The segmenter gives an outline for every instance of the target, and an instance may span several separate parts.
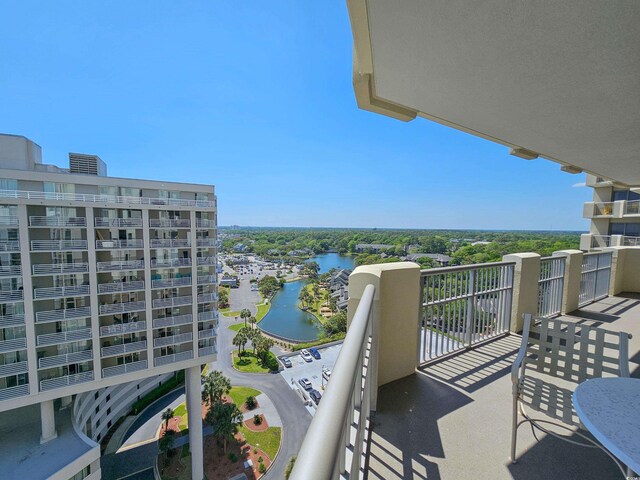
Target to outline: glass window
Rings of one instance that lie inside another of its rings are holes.
[[[99,189],[99,194],[102,195],[117,196],[118,192],[118,187],[114,186],[100,186]]]
[[[125,187],[120,187],[120,196],[139,197],[141,196],[141,191],[139,188]]]
[[[0,190],[18,190],[18,181],[14,179],[0,179]]]
[[[626,224],[625,235],[630,236],[640,236],[640,223],[628,223],[630,224]]]
[[[51,193],[75,193],[75,184],[58,183],[48,182],[44,182],[44,192]]]
[[[624,235],[625,225],[626,224],[612,222],[610,225],[610,235]]]

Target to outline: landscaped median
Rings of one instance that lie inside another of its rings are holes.
[[[232,359],[234,368],[239,371],[245,373],[268,373],[272,371],[279,371],[279,366],[276,357],[272,352],[267,352],[265,355],[265,360],[263,360],[253,353],[248,351],[243,351],[239,353],[235,349],[232,353]]]

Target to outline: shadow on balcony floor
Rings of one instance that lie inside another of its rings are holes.
[[[512,405],[510,369],[520,344],[519,335],[509,335],[427,365],[412,375],[382,387],[379,392],[377,413],[373,419],[368,458],[368,478],[373,480],[410,479],[509,479],[528,480],[548,478],[559,479],[619,479],[623,477],[613,462],[601,450],[578,447],[552,437],[538,434],[539,442],[525,424],[518,431],[518,464],[511,464],[508,457],[511,437],[511,409]],[[630,344],[631,370],[640,373],[640,296],[626,295],[607,298],[563,317],[578,322],[592,322],[610,330],[622,330],[635,334]]]

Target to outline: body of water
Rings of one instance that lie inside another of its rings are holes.
[[[260,328],[266,331],[289,339],[306,341],[315,340],[318,336],[319,330],[316,325],[314,316],[298,308],[298,298],[301,290],[306,282],[301,280],[296,282],[286,283],[282,289],[278,292],[272,300],[272,304],[269,312],[260,323]],[[320,273],[324,273],[333,268],[354,268],[354,258],[349,256],[343,256],[336,253],[330,253],[311,258],[320,265]]]

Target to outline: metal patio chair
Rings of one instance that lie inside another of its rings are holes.
[[[628,341],[631,335],[624,332],[614,332],[603,329],[556,319],[537,318],[525,313],[521,347],[511,370],[513,402],[511,461],[515,464],[517,430],[524,423],[530,423],[535,436],[536,429],[574,444],[587,447],[598,447],[614,460],[625,475],[626,469],[602,445],[589,436],[579,420],[572,404],[572,395],[577,385],[589,379],[609,376],[629,377]],[[543,415],[547,418],[533,418],[525,408]],[[560,434],[557,429],[568,431],[566,435]],[[582,441],[577,441],[570,436],[578,436]],[[519,413],[524,418],[518,421]]]

